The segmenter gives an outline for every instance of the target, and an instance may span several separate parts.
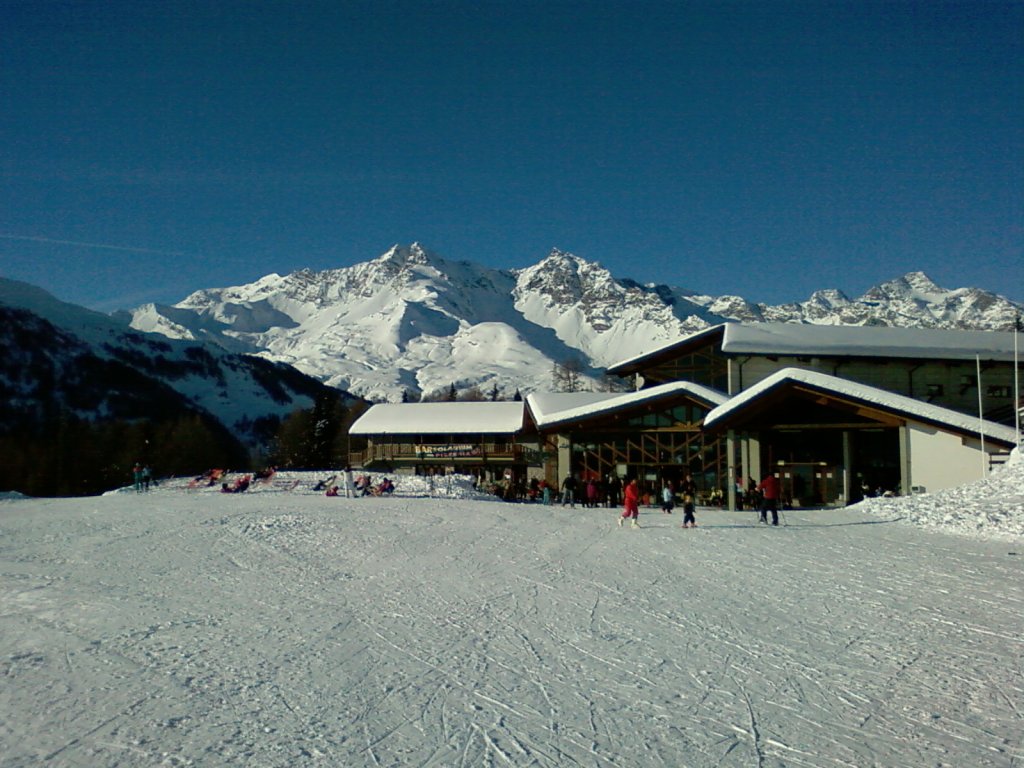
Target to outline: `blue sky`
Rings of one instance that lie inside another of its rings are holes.
[[[553,246],[603,264],[617,276],[774,303],[805,298],[817,288],[840,288],[851,296],[912,270],[923,270],[944,287],[978,286],[1024,301],[1024,3],[856,2],[414,2],[72,2],[0,0],[0,274],[44,287],[63,299],[105,310],[179,300],[193,290],[249,282],[267,273],[340,267],[377,257],[395,243],[417,242],[447,258],[513,269],[538,262]]]

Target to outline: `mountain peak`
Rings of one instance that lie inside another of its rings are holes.
[[[410,265],[421,265],[430,264],[433,260],[437,260],[436,256],[422,247],[417,241],[407,246],[396,244],[378,258],[378,262],[389,262],[399,267]]]
[[[931,278],[922,271],[912,271],[903,276],[903,279],[910,287],[919,292],[929,294],[937,294],[946,293],[947,291],[938,286]]]

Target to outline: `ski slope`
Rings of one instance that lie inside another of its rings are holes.
[[[862,510],[787,511],[779,529],[755,525],[753,513],[698,509],[698,530],[681,530],[680,517],[643,507],[639,531],[614,525],[617,510],[513,505],[487,500],[460,486],[418,487],[401,480],[395,498],[329,498],[312,492],[310,475],[290,492],[287,474],[237,496],[168,483],[146,494],[118,493],[99,498],[0,501],[0,763],[6,768],[37,766],[853,766],[1017,766],[1024,762],[1023,539],[953,535]]]

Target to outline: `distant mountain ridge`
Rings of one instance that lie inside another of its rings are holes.
[[[226,344],[168,338],[130,328],[126,317],[114,317],[61,301],[41,289],[18,281],[0,279],[0,392],[0,433],[22,426],[47,423],[61,414],[88,421],[182,418],[192,416],[214,423],[244,443],[254,439],[253,428],[260,419],[281,419],[296,410],[311,408],[319,397],[331,392],[323,383],[289,366],[225,349]]]
[[[430,393],[451,387],[497,387],[504,393],[550,389],[553,365],[576,357],[597,387],[601,369],[704,328],[727,320],[827,324],[1009,330],[1023,306],[980,288],[941,289],[922,272],[913,272],[875,287],[853,300],[837,289],[816,291],[807,301],[771,306],[729,295],[711,296],[672,286],[643,284],[614,276],[601,265],[555,249],[535,265],[519,270],[500,270],[443,258],[416,244],[394,247],[375,259],[346,267],[318,272],[303,270],[283,276],[272,273],[248,285],[199,290],[173,306],[147,304],[130,312],[131,327],[175,338],[209,341],[230,352],[253,354],[290,365],[328,384],[371,400],[398,401],[404,392]]]

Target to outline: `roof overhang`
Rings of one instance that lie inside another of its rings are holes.
[[[915,422],[934,426],[946,431],[977,438],[984,433],[985,439],[1009,447],[1015,444],[1015,431],[1001,424],[980,420],[962,413],[873,387],[821,373],[788,367],[774,374],[715,409],[705,419],[704,428],[710,432],[720,432],[727,429],[757,431],[766,429],[827,427],[838,428],[873,425],[894,426]],[[815,424],[808,404],[840,412],[848,417],[833,420],[826,424]],[[801,411],[790,406],[795,401],[803,405],[804,423],[792,415]]]

